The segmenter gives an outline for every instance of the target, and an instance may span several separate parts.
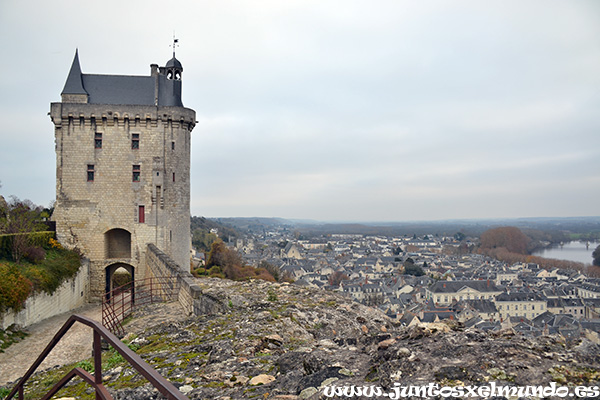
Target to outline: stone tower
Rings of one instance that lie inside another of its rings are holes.
[[[152,63],[149,76],[98,75],[82,73],[77,50],[61,96],[61,102],[52,103],[50,115],[55,127],[56,161],[56,199],[54,215],[58,240],[66,247],[79,248],[90,261],[90,299],[99,299],[111,287],[112,277],[117,268],[125,268],[136,280],[148,277],[144,262],[147,244],[152,243],[168,255],[184,270],[189,270],[190,258],[190,137],[196,122],[194,110],[182,106],[181,95],[183,66],[174,56],[162,67]]]

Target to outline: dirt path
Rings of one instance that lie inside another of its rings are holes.
[[[55,316],[30,326],[26,330],[29,334],[24,340],[9,347],[4,353],[0,353],[0,386],[15,381],[25,374],[31,365],[37,358],[58,331],[72,314],[79,314],[101,322],[102,318],[101,304],[91,304],[69,312]],[[91,356],[93,336],[92,329],[80,323],[76,323],[52,351],[38,369],[40,371],[54,366],[76,362]]]
[[[23,376],[58,331],[72,314],[79,314],[93,319],[102,322],[102,308],[100,304],[91,304],[64,314],[50,318],[27,328],[29,335],[21,342],[11,345],[4,353],[0,353],[0,387],[10,382],[14,383]],[[72,363],[91,357],[93,337],[92,329],[80,323],[76,323],[56,346],[37,370],[38,372],[54,366]],[[176,321],[185,318],[186,314],[177,302],[152,304],[134,311],[134,319],[124,327],[126,333],[138,333],[151,326]]]

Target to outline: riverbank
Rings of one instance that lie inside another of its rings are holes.
[[[591,265],[593,260],[592,254],[593,252],[599,244],[598,242],[583,241],[573,241],[560,244],[553,244],[543,249],[537,250],[532,253],[532,256],[542,257],[543,258],[570,261],[583,263],[585,265]]]

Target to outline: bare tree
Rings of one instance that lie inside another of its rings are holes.
[[[18,263],[26,253],[30,245],[30,239],[28,233],[42,230],[46,227],[40,221],[40,213],[42,209],[29,200],[20,200],[14,196],[11,196],[11,200],[6,205],[4,209],[0,211],[0,232],[11,235],[11,255],[14,261]],[[1,209],[3,204],[0,204]]]

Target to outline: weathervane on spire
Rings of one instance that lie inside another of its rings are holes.
[[[175,38],[175,31],[173,34],[173,44],[171,45],[173,49],[173,58],[175,58],[175,51],[176,47],[179,47],[178,43],[178,39]]]

